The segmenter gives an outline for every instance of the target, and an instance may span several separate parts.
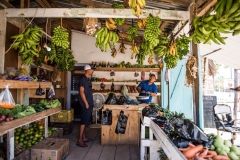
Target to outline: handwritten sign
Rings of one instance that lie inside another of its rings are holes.
[[[213,113],[213,107],[216,103],[217,105],[217,97],[215,96],[203,96],[203,103],[204,119],[204,127],[207,128],[215,128],[214,118]]]

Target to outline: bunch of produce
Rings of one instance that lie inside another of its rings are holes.
[[[30,148],[34,145],[38,143],[44,139],[45,138],[44,134],[45,130],[44,126],[39,123],[32,123],[28,125],[30,126],[28,127],[20,127],[15,129],[14,132],[15,136],[14,138],[15,144],[16,144],[22,149],[26,149]],[[49,136],[53,134],[52,133],[56,132],[58,130],[55,128],[50,128],[49,126],[48,130],[48,134]]]
[[[145,0],[129,0],[128,4],[130,5],[128,6],[132,8],[132,13],[137,16],[139,16],[139,15],[144,13],[142,12],[141,8],[145,8],[146,4]]]
[[[113,20],[115,21],[117,25],[122,25],[125,21],[125,19],[123,18],[114,18]],[[117,3],[113,3],[112,7],[113,5],[113,8],[124,9],[125,8],[123,4]]]
[[[37,112],[41,112],[47,109],[56,108],[61,106],[61,105],[60,101],[56,99],[57,100],[49,101],[48,101],[44,99],[41,100],[37,103],[32,105],[36,111]]]
[[[185,57],[189,52],[189,47],[190,41],[186,35],[185,34],[183,35],[179,36],[181,37],[176,38],[177,52],[177,53],[179,56],[180,61],[184,55]]]
[[[140,29],[144,29],[146,25],[147,21],[147,19],[145,18],[141,19],[137,19],[137,24]]]
[[[223,140],[220,136],[216,136],[215,135],[214,140],[211,146],[211,150],[215,150],[218,155],[224,155],[228,156],[231,160],[239,160],[240,158],[240,151],[238,147],[230,142],[231,141],[225,140]]]
[[[35,59],[33,63],[37,66],[41,66],[44,61],[45,57],[47,54],[47,53],[46,49],[42,48],[39,44],[38,47],[37,46],[39,52],[39,56]]]
[[[47,55],[49,56],[49,59],[50,63],[53,63],[55,60],[57,56],[56,48],[54,44],[53,43],[49,43],[48,46],[49,47],[52,49],[49,51],[47,51]],[[46,54],[44,54],[45,55],[46,57]]]
[[[148,62],[151,66],[153,63],[153,56],[149,56],[148,61]]]
[[[18,112],[16,115],[12,115],[16,118],[20,118],[28,116],[32,114],[35,114],[36,112],[34,108],[30,106],[22,106],[22,111]]]
[[[170,40],[171,42],[170,38],[169,38],[166,36],[159,36],[158,39],[159,37],[159,42],[157,46],[154,48],[154,52],[156,53],[157,57],[163,57],[169,54],[169,50]]]
[[[4,114],[0,114],[0,123],[6,121],[6,122],[11,121],[15,118],[10,114],[9,113],[5,115]]]
[[[147,23],[145,29],[146,27],[144,34],[144,39],[147,41],[149,41],[151,46],[150,47],[151,49],[155,47],[159,43],[159,39],[158,38],[161,32],[161,30],[159,29],[161,22],[160,18],[157,16],[155,17],[150,14],[147,18]]]
[[[145,55],[143,49],[140,47],[139,53],[135,55],[136,60],[137,58],[137,62],[139,65],[143,65],[143,61],[145,60]]]
[[[129,41],[133,41],[136,36],[138,36],[138,27],[136,24],[134,25],[133,26],[129,28],[127,33],[129,34],[127,38]]]
[[[189,56],[188,60],[186,64],[186,81],[185,86],[190,87],[192,87],[194,84],[194,82],[197,77],[198,68],[198,64],[197,57],[193,56]]]
[[[103,53],[104,50],[106,52],[110,47],[114,46],[119,39],[119,37],[115,32],[111,31],[109,31],[107,27],[103,27],[101,28],[95,33],[96,39],[96,44],[95,42],[96,47],[99,47]]]
[[[84,18],[83,23],[83,29],[85,30],[86,34],[91,36],[94,35],[95,31],[96,32],[98,24],[98,19],[96,18]],[[93,6],[89,6],[86,8],[93,8]]]
[[[67,29],[59,25],[59,26],[54,28],[53,33],[54,33],[52,37],[52,42],[57,46],[61,47],[65,49],[69,48],[69,43],[70,45],[69,38],[69,32],[68,34]]]
[[[232,33],[233,36],[240,34],[240,17],[239,19],[240,13],[239,11],[240,7],[240,2],[237,0],[229,0],[227,1],[223,0],[219,0],[216,4],[214,8],[215,11],[214,14],[207,14],[203,17],[196,17],[193,21],[193,25],[194,31],[190,38],[195,44],[202,42],[202,43],[207,44],[211,44],[211,40],[212,41],[217,44],[221,44],[219,43],[225,44],[225,38],[220,34],[224,33],[225,34]],[[209,13],[212,11],[210,9]]]
[[[122,40],[122,41],[119,47],[118,51],[121,51],[119,52],[125,54],[125,49],[127,49],[124,44],[123,39]]]
[[[112,45],[111,50],[111,54],[112,52],[111,56],[114,58],[115,58],[117,54],[117,51],[114,45],[113,47]]]
[[[130,49],[131,51],[131,59],[133,59],[135,54],[139,53],[139,50],[136,42],[135,44],[133,40],[133,44]]]
[[[154,52],[153,51],[152,44],[148,41],[144,41],[140,46],[139,53],[135,55],[136,60],[137,58],[137,63],[141,65],[143,65],[143,61],[145,60],[145,56],[148,55],[153,56]]]
[[[173,68],[177,66],[177,62],[179,61],[179,57],[177,55],[173,56],[172,55],[168,55],[164,57],[164,61],[166,64],[166,66],[168,69]]]
[[[76,62],[74,59],[74,56],[72,55],[72,51],[68,49],[58,48],[56,48],[56,52],[57,54],[55,60],[54,60],[57,65],[59,70],[62,71],[72,71],[74,68],[74,66]]]
[[[117,24],[116,23],[112,18],[108,18],[105,23],[105,26],[108,28],[106,29],[113,30],[117,28]]]
[[[42,29],[43,28],[38,28],[31,27],[27,28],[25,32],[11,37],[15,41],[12,45],[12,48],[16,50],[18,50],[19,55],[20,55],[23,62],[24,63],[28,65],[32,63],[34,58],[39,56],[38,51],[36,47],[39,43],[40,39],[42,36],[40,32]]]

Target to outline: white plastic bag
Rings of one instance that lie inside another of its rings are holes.
[[[5,89],[1,92],[0,97],[0,107],[2,108],[9,109],[14,108],[15,104],[15,102],[9,89],[9,85],[6,85]]]
[[[54,97],[55,95],[55,93],[53,85],[50,87],[50,89],[48,93],[48,98],[50,99]]]

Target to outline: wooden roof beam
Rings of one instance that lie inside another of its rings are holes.
[[[51,4],[54,8],[59,8],[59,7],[56,2],[55,0],[50,0]]]
[[[120,9],[92,8],[29,8],[27,9],[5,9],[6,11],[6,16],[9,17],[26,17],[31,18],[29,17],[42,18],[61,18],[59,17],[66,18],[84,18],[88,17],[95,18],[128,18],[137,19],[138,17],[132,14],[132,13],[131,9]],[[189,12],[187,11],[167,10],[159,9],[147,9],[142,11],[145,12],[138,18],[147,18],[150,13],[154,16],[158,16],[162,19],[173,20],[188,20],[189,18]]]
[[[188,7],[193,1],[194,0],[160,0],[160,2],[164,2],[169,3],[173,5],[177,5],[184,6]]]
[[[2,5],[0,6],[5,6],[2,8],[16,8],[14,6],[7,1],[5,0],[1,0],[0,4]]]
[[[48,8],[52,8],[51,4],[46,0],[42,0],[42,1]]]
[[[95,1],[89,0],[68,0],[73,3],[80,4],[88,6],[94,6],[96,8],[110,8],[113,6],[110,4],[108,4]]]
[[[40,0],[36,0],[37,3],[43,8],[47,8],[47,6]]]

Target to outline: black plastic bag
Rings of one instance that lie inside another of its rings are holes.
[[[202,142],[208,142],[208,138],[206,134],[198,127],[191,121],[187,119],[184,119],[180,117],[173,117],[170,122],[174,128],[174,132],[179,136],[187,140],[189,140],[195,142],[201,143]]]
[[[204,142],[203,145],[204,148],[206,148],[210,149],[212,144],[214,140],[215,135],[213,134],[209,134],[208,136],[207,134],[208,140],[208,142]]]
[[[120,113],[117,124],[115,131],[116,134],[122,133],[120,134],[125,134],[127,123],[128,118],[125,114],[124,116],[124,111],[120,111]]]
[[[104,112],[103,110],[102,124],[103,125],[111,125],[112,123],[112,111],[107,108]]]
[[[142,111],[142,115],[147,117],[151,117],[156,118],[158,115],[158,110],[154,107],[149,108],[145,107]]]
[[[45,92],[41,87],[39,82],[39,89],[38,87],[36,91],[36,95],[37,95],[41,96],[45,94]]]
[[[125,96],[120,96],[117,103],[119,105],[123,105],[126,101],[126,100]]]
[[[172,142],[178,147],[176,148],[184,148],[188,147],[188,144],[192,142],[190,141],[180,137],[178,137],[173,139],[172,138]]]
[[[111,104],[113,105],[117,104],[117,100],[118,102],[116,95],[113,93],[109,93],[109,95],[106,101],[105,100],[105,104]]]

